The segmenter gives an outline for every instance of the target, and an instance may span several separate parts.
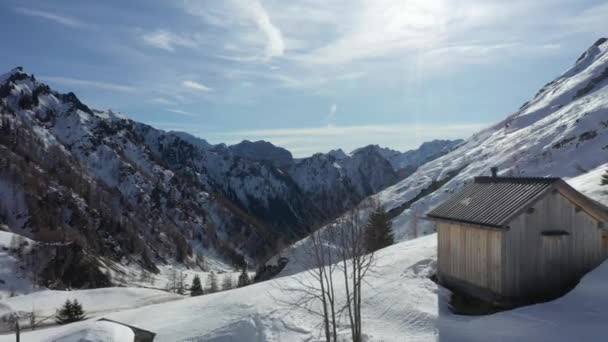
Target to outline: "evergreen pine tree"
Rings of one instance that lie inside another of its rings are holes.
[[[242,269],[242,271],[238,278],[237,287],[242,287],[246,286],[250,284],[250,280],[249,275],[248,275],[246,266],[245,265]]]
[[[58,311],[56,314],[56,323],[59,324],[65,324],[70,323],[70,317],[72,309],[72,303],[68,298],[64,304]]]
[[[388,214],[382,206],[378,206],[370,215],[365,230],[365,238],[366,250],[370,253],[391,245],[395,242],[392,233],[392,225]]]
[[[197,275],[195,275],[192,282],[190,289],[191,296],[198,296],[204,294],[200,279],[201,278]]]
[[[216,272],[211,271],[207,279],[209,292],[212,293],[218,292],[219,288],[218,287],[217,277],[215,273]]]
[[[84,320],[85,318],[85,313],[81,304],[75,299],[74,299],[72,303],[72,318],[76,321]]]
[[[56,315],[56,322],[59,324],[66,324],[86,319],[85,318],[85,313],[81,305],[77,300],[71,301],[68,299],[64,304],[58,311]]]
[[[602,175],[601,180],[601,185],[608,185],[608,170]]]

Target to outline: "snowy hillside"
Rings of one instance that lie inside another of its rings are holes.
[[[314,341],[320,334],[318,318],[306,312],[293,309],[276,302],[290,295],[279,290],[281,286],[292,284],[296,287],[297,279],[288,277],[277,281],[269,281],[230,291],[151,306],[140,309],[126,310],[109,314],[105,317],[156,332],[158,341],[231,341],[235,342],[256,341],[262,342],[297,341]],[[365,303],[364,320],[369,329],[368,335],[371,341],[398,341],[406,337],[416,340],[429,340],[435,337],[434,322],[437,317],[437,286],[427,278],[433,266],[432,258],[435,252],[434,235],[395,246],[383,251],[378,263],[378,276],[370,279],[369,296]],[[49,340],[91,323],[85,322],[24,333],[21,339],[34,342]],[[15,337],[0,335],[0,342],[8,341]],[[118,305],[120,301],[107,297]],[[307,277],[304,273],[295,277]]]
[[[18,311],[29,312],[34,311],[40,316],[50,316],[68,300],[76,299],[86,308],[89,316],[96,317],[111,312],[136,308],[148,305],[183,299],[185,297],[163,291],[149,289],[121,288],[108,288],[87,290],[69,291],[60,291],[46,290],[37,292],[23,296],[18,296],[4,299],[0,308],[0,316],[12,311]]]
[[[424,165],[408,178],[376,195],[395,216],[394,229],[397,239],[404,240],[432,231],[433,226],[419,219],[428,211],[475,176],[489,173],[491,167],[499,167],[499,175],[526,176],[555,176],[569,178],[583,174],[604,164],[608,159],[608,43],[603,38],[587,50],[570,70],[541,89],[536,96],[518,111],[499,123],[472,136],[454,151]],[[599,192],[586,190],[592,196],[597,196]]]
[[[608,277],[608,264],[604,263],[585,277],[573,291],[556,301],[525,307],[488,316],[469,317],[451,314],[447,306],[449,291],[439,287],[428,278],[434,272],[436,257],[436,234],[426,236],[397,244],[379,251],[375,270],[368,279],[363,306],[364,331],[367,341],[498,341],[599,341],[603,335],[608,314],[608,297],[604,290]],[[158,342],[181,341],[247,342],[316,341],[321,334],[319,317],[280,303],[291,295],[281,290],[287,286],[299,286],[299,281],[308,276],[304,273],[225,292],[127,310],[119,309],[105,317],[156,332]],[[30,342],[50,341],[99,328],[92,320],[84,322],[23,333],[22,340]],[[108,296],[105,305],[122,307],[121,296]],[[0,335],[0,342],[15,340],[13,335]],[[22,302],[35,301],[34,296],[23,296]],[[84,291],[73,291],[80,298],[86,301]],[[131,289],[134,293],[143,290]],[[342,288],[338,283],[336,289]]]
[[[33,243],[31,240],[20,237],[16,234],[0,230],[0,300],[3,300],[11,295],[15,295],[23,293],[28,293],[33,291],[37,288],[31,281],[28,273],[23,270],[19,267],[20,263],[18,255],[14,255],[12,249],[17,248],[21,245],[24,253],[30,249]],[[0,306],[0,311],[2,310]]]

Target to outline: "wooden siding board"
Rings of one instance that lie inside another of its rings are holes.
[[[597,221],[584,211],[576,209],[573,204],[559,193],[549,192],[532,206],[536,209],[532,213],[523,212],[511,221],[510,228],[505,234],[504,245],[503,276],[505,281],[503,295],[511,297],[520,297],[542,295],[562,289],[598,265],[605,257],[606,253],[602,250],[601,232],[597,225]],[[563,230],[571,234],[561,237],[543,237],[540,233],[544,230]]]
[[[441,222],[438,226],[438,259],[439,278],[446,276],[461,280],[476,286],[486,288],[496,293],[500,293],[502,277],[500,277],[502,263],[500,259],[502,255],[500,247],[502,243],[502,231],[477,228]]]

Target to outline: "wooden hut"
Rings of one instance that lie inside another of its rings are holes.
[[[446,287],[486,301],[511,306],[551,299],[564,293],[577,283],[583,275],[597,266],[608,256],[608,232],[605,228],[608,221],[608,209],[583,195],[558,178],[527,178],[497,177],[494,170],[492,177],[476,177],[473,182],[426,215],[437,223],[438,235],[438,280]]]

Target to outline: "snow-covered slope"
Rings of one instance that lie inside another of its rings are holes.
[[[573,178],[567,179],[567,181],[571,186],[604,205],[608,207],[608,185],[600,185],[600,180],[602,176],[608,172],[608,162],[593,169],[588,172]]]
[[[487,316],[470,317],[451,314],[448,308],[449,292],[433,283],[428,277],[434,272],[436,257],[436,233],[396,244],[377,252],[377,265],[368,278],[364,289],[363,318],[366,341],[493,341],[602,341],[605,334],[605,323],[608,318],[608,297],[604,288],[608,280],[608,263],[603,264],[586,276],[576,288],[564,297],[554,301]],[[105,317],[156,332],[158,342],[181,341],[249,342],[314,341],[319,339],[321,326],[319,317],[283,304],[292,294],[280,289],[301,285],[300,281],[308,276],[304,273],[225,292],[112,313]],[[51,341],[62,336],[71,336],[76,330],[93,328],[95,322],[88,321],[69,325],[23,333],[22,339],[29,342]],[[120,306],[121,297],[106,296],[106,300]],[[0,342],[14,341],[14,336],[0,335]],[[347,335],[347,327],[343,326],[339,333]],[[341,289],[341,280],[337,279],[336,288]],[[344,295],[339,289],[336,296]]]
[[[276,281],[269,281],[229,291],[134,309],[109,314],[104,317],[140,327],[158,333],[156,341],[215,341],[249,342],[316,341],[320,333],[319,318],[305,311],[301,311],[280,303],[292,295],[279,289],[286,286],[298,286],[298,281],[305,278],[307,274],[300,274],[294,277],[286,277]],[[369,341],[432,340],[435,336],[434,322],[437,317],[437,286],[427,277],[434,267],[433,257],[435,253],[435,236],[429,236],[424,238],[394,246],[383,251],[378,260],[376,276],[371,277],[365,302],[364,320]],[[23,333],[22,340],[36,342],[70,333],[75,329],[88,326],[90,321],[70,325]],[[0,335],[0,342],[8,341],[15,337]],[[119,300],[108,296],[108,300],[118,304]]]
[[[424,165],[409,177],[378,194],[377,198],[395,215],[394,230],[399,241],[427,233],[433,229],[432,225],[420,219],[429,210],[476,176],[489,173],[491,167],[499,167],[499,175],[526,176],[555,176],[568,178],[583,174],[605,163],[608,159],[608,41],[600,40],[589,48],[572,68],[540,90],[537,95],[519,110],[502,121],[472,136],[454,151]]]
[[[64,291],[45,290],[32,293],[27,295],[17,296],[3,299],[0,308],[0,316],[10,312],[19,311],[28,312],[35,311],[38,316],[46,317],[55,314],[56,310],[62,306],[66,300],[78,300],[86,310],[89,317],[97,317],[107,313],[136,308],[148,305],[183,299],[183,296],[172,294],[165,291],[141,288],[125,288],[115,287],[113,288],[106,288],[86,290]]]
[[[32,247],[33,241],[13,233],[0,230],[0,299],[2,302],[11,295],[32,292],[36,287],[32,282],[25,271],[19,267],[20,263],[19,257],[14,252],[15,249],[20,249],[24,254]],[[0,316],[2,309],[0,306]]]
[[[83,327],[77,327],[74,329],[67,332],[61,336],[53,337],[51,338],[53,342],[106,342],[110,341],[115,342],[132,342],[135,336],[133,331],[128,327],[116,323],[104,321],[96,321],[98,322],[93,322]]]

